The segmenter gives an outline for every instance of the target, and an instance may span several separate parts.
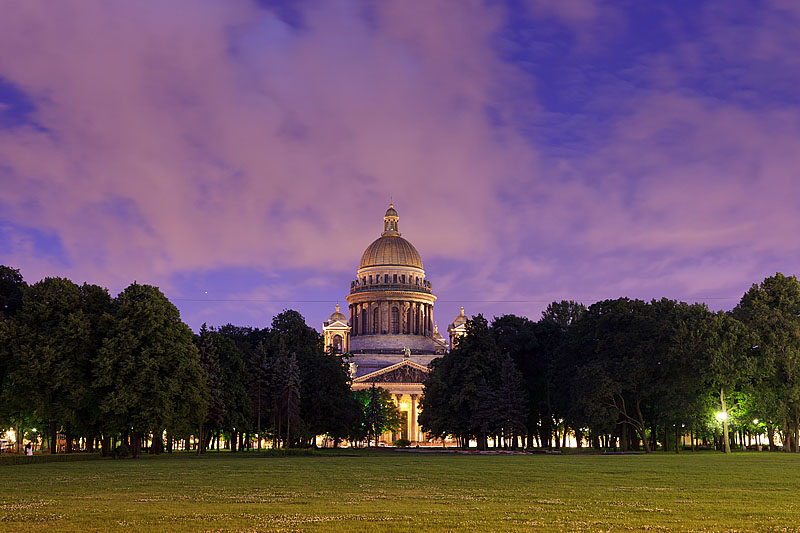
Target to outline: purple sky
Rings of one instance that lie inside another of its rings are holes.
[[[712,309],[732,308],[749,285],[777,272],[798,273],[800,247],[800,3],[794,0],[667,0],[349,1],[194,0],[165,2],[0,0],[0,263],[19,268],[28,282],[56,275],[107,286],[114,295],[134,280],[160,286],[195,330],[202,323],[266,326],[281,309],[296,308],[318,330],[337,302],[343,303],[364,248],[379,235],[390,195],[400,214],[400,232],[418,248],[437,296],[436,321],[443,330],[463,303],[468,314],[523,314],[537,320],[549,300],[574,299],[585,303],[622,296],[706,301]]]

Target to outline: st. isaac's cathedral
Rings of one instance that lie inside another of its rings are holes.
[[[398,214],[391,203],[384,216],[383,233],[368,246],[362,256],[355,280],[351,281],[349,293],[346,297],[349,305],[347,317],[336,306],[336,310],[323,325],[325,347],[333,347],[340,353],[349,353],[353,390],[370,389],[373,384],[391,393],[405,422],[399,433],[382,435],[381,441],[388,443],[402,437],[416,443],[426,441],[417,421],[418,404],[429,369],[427,364],[446,352],[456,337],[464,334],[467,319],[463,309],[448,328],[449,342],[439,332],[434,317],[434,304],[436,300],[430,281],[426,280],[421,256],[413,245],[400,235]]]

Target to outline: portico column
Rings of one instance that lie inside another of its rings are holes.
[[[402,394],[394,394],[397,409],[399,410],[401,403],[402,398]],[[402,432],[394,432],[393,437],[394,435],[395,439],[396,440],[401,437],[402,437]]]
[[[409,441],[413,440],[413,435],[412,408],[409,408],[406,419],[407,423],[407,437]]]
[[[411,426],[413,429],[413,433],[408,433],[411,435],[409,440],[418,442],[418,438],[417,431],[418,433],[417,422],[417,394],[411,394]]]

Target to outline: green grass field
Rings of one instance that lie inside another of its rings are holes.
[[[121,530],[154,531],[484,531],[665,529],[687,531],[743,530],[800,531],[800,456],[789,454],[670,454],[615,456],[538,455],[484,456],[377,451],[334,455],[279,457],[212,455],[200,458],[186,455],[128,460],[99,460],[0,467],[0,531],[92,531]]]

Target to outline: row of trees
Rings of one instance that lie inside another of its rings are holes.
[[[778,435],[786,451],[800,451],[800,285],[799,281],[779,273],[750,288],[731,312],[712,312],[703,304],[691,304],[665,299],[648,302],[623,298],[598,302],[587,308],[576,302],[564,301],[550,304],[538,322],[511,315],[496,318],[490,325],[480,314],[468,322],[467,333],[447,355],[435,361],[426,385],[420,424],[435,437],[454,436],[464,444],[473,438],[484,448],[490,435],[510,446],[518,445],[551,447],[565,445],[567,434],[574,434],[579,446],[584,439],[596,446],[615,444],[623,450],[642,449],[648,453],[658,445],[677,451],[683,436],[729,451],[734,434],[742,444],[749,436],[766,434],[772,450]]]
[[[97,445],[107,454],[115,442],[138,458],[144,443],[150,442],[150,453],[171,452],[177,441],[188,447],[190,434],[200,453],[223,440],[232,452],[248,445],[256,435],[259,448],[266,437],[276,446],[313,446],[316,435],[328,435],[335,443],[341,440],[362,441],[391,419],[374,419],[374,413],[391,410],[384,397],[365,402],[350,391],[348,372],[340,356],[324,352],[321,337],[296,311],[286,311],[274,318],[271,328],[259,329],[227,325],[214,330],[203,326],[197,336],[181,321],[178,311],[156,287],[134,283],[113,299],[103,287],[86,284],[79,286],[64,278],[48,278],[28,286],[16,270],[0,265],[0,428],[14,428],[18,444],[37,427],[50,441],[50,451],[55,454],[58,435],[62,433],[67,453],[79,437],[93,450]]]

